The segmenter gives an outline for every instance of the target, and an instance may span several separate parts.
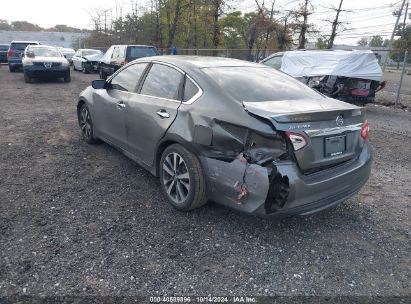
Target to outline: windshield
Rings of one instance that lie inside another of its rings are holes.
[[[151,47],[129,47],[127,51],[127,58],[131,61],[135,59],[141,58],[143,57],[156,56],[157,54],[156,49]]]
[[[101,51],[97,50],[86,50],[82,51],[82,56],[86,56],[98,54],[101,54]]]
[[[226,91],[232,96],[239,101],[253,102],[266,101],[291,100],[304,99],[323,99],[322,95],[307,86],[287,75],[270,68],[262,66],[263,67],[227,67],[205,68],[201,69],[222,87],[221,88]]]
[[[61,57],[61,55],[59,51],[57,49],[53,48],[45,48],[43,47],[39,48],[35,48],[32,47],[27,49],[27,51],[33,52],[35,56],[48,57]]]

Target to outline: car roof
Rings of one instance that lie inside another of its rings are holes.
[[[16,43],[35,43],[39,44],[39,42],[37,41],[12,41],[11,44]]]
[[[51,48],[58,49],[57,47],[48,45],[31,45],[28,47],[33,48]]]
[[[138,45],[132,44],[129,44],[125,45],[111,45],[111,47],[125,46],[128,47],[130,46],[135,47],[144,47],[151,48],[155,48],[155,46],[149,45]]]
[[[197,69],[217,67],[262,67],[259,64],[242,60],[222,57],[202,56],[178,55],[163,55],[159,56],[144,57],[137,60],[140,61],[148,60],[153,61],[158,61],[171,64],[184,69]]]

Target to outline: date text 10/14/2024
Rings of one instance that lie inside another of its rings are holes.
[[[255,297],[241,296],[229,296],[231,297],[219,296],[216,297],[212,296],[157,296],[149,298],[150,303],[259,303]]]

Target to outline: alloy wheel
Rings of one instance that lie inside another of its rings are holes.
[[[186,163],[185,162],[181,155],[175,152],[172,152],[165,157],[162,167],[163,173],[163,184],[166,190],[168,196],[177,204],[183,203],[186,199],[190,191],[190,178]]]
[[[91,135],[92,130],[90,114],[87,107],[85,106],[83,106],[81,110],[80,117],[80,123],[81,131],[83,136],[86,140],[90,140],[91,138],[92,133]]]

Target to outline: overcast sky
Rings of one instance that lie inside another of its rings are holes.
[[[116,3],[123,6],[123,14],[131,9],[131,0],[71,0],[67,1],[55,0],[17,0],[18,6],[12,1],[7,1],[3,0],[1,6],[0,19],[5,19],[10,21],[23,20],[37,24],[43,27],[51,27],[57,24],[66,24],[70,26],[81,28],[91,28],[90,13],[94,8],[112,8],[115,15]],[[351,10],[352,12],[345,12],[341,14],[341,21],[351,22],[345,26],[350,29],[340,34],[335,43],[349,43],[354,44],[362,36],[370,36],[379,34],[388,39],[395,23],[395,18],[392,14],[395,8],[399,8],[403,1],[387,0],[343,0],[342,9]],[[340,0],[311,0],[315,10],[315,13],[309,17],[309,22],[315,23],[327,35],[330,31],[330,25],[323,21],[325,19],[333,19],[336,14],[326,8],[332,6],[338,6]],[[302,0],[276,0],[275,6],[275,10],[279,11],[276,17],[280,18],[286,14],[288,10],[293,9],[299,4],[303,2]],[[228,0],[232,9],[236,9],[244,11],[251,11],[256,9],[255,0]],[[138,3],[142,7],[150,1],[147,0],[139,0]],[[265,0],[266,6],[270,6],[273,0]],[[259,0],[260,3],[264,1]]]

